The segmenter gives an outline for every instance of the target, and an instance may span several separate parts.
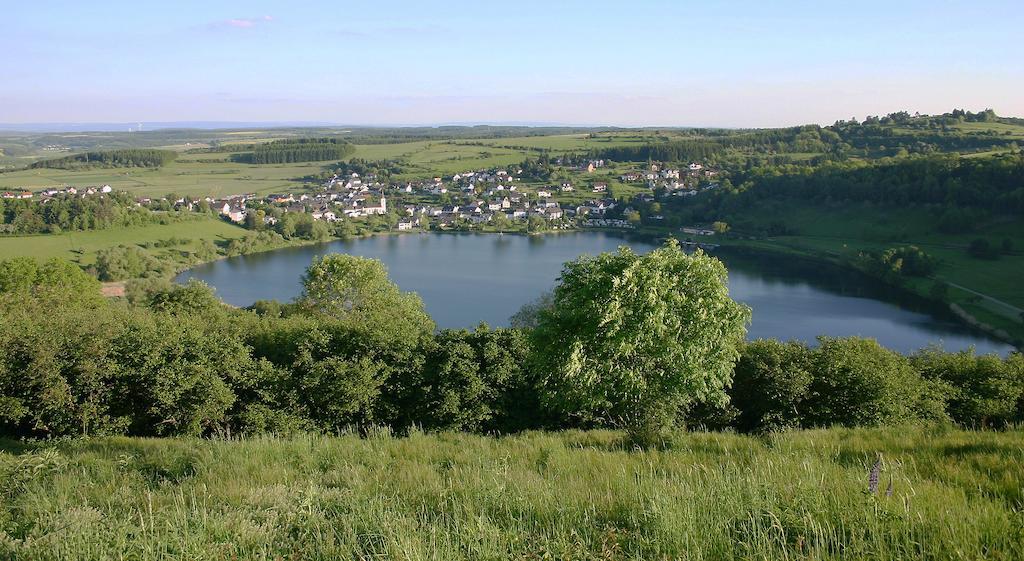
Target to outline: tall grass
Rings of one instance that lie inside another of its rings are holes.
[[[725,434],[679,433],[664,450],[624,450],[622,434],[611,432],[532,433],[502,438],[447,434],[391,438],[386,432],[366,438],[309,436],[228,441],[111,438],[73,441],[42,447],[7,442],[0,446],[0,557],[21,560],[52,559],[896,559],[1024,559],[1024,430],[996,433],[902,427],[898,429],[800,431],[759,438]],[[881,453],[881,477],[894,482],[892,495],[869,493],[869,473]]]

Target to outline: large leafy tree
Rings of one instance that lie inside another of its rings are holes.
[[[374,330],[384,330],[396,337],[413,337],[433,332],[434,324],[424,309],[422,301],[416,294],[403,292],[389,279],[386,267],[378,260],[343,254],[331,254],[314,260],[303,277],[304,290],[300,300],[301,306],[317,315],[326,316],[353,326],[361,326]]]
[[[684,253],[673,239],[667,245],[641,256],[624,247],[617,252],[582,258],[566,264],[554,293],[552,306],[541,311],[533,335],[538,366],[545,375],[544,393],[547,403],[586,422],[620,425],[638,435],[657,433],[676,420],[680,407],[691,401],[723,402],[750,315],[749,309],[729,298],[726,269],[721,262],[699,251],[691,255]]]
[[[422,301],[416,294],[402,291],[389,279],[385,266],[378,260],[342,254],[333,254],[314,260],[303,277],[304,291],[296,306],[313,320],[324,337],[324,343],[312,351],[312,360],[341,359],[367,364],[371,360],[375,365],[373,378],[365,380],[366,388],[357,421],[395,419],[398,415],[395,402],[374,402],[378,393],[401,395],[416,383],[415,378],[422,359],[421,347],[429,342],[434,330],[434,323],[423,307]],[[335,362],[331,367],[332,379],[338,381],[345,375],[356,376],[356,368],[344,369]],[[351,389],[346,391],[353,396],[360,392]],[[365,414],[371,409],[377,410],[372,416]]]

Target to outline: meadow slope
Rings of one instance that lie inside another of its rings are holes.
[[[392,436],[263,438],[239,441],[108,438],[72,441],[39,447],[10,441],[0,444],[0,559],[54,559],[862,559],[1019,559],[1023,557],[1024,431],[966,432],[950,428],[802,430],[763,438],[725,434],[679,433],[665,450],[624,451],[618,432],[531,433],[501,438],[455,434]],[[877,494],[869,492],[869,472],[879,452],[883,459]]]

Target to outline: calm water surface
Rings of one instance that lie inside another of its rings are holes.
[[[553,287],[564,262],[585,254],[593,255],[626,244],[641,253],[656,247],[649,242],[630,240],[604,233],[570,233],[546,236],[443,234],[380,236],[236,257],[201,265],[178,276],[179,283],[195,278],[214,286],[224,302],[243,307],[261,299],[290,300],[300,293],[300,276],[315,256],[331,253],[346,253],[379,259],[387,265],[392,279],[404,290],[419,292],[429,312],[441,328],[473,327],[481,322],[503,327],[520,307]],[[958,350],[973,345],[981,352],[1007,353],[1011,347],[959,324],[939,310],[908,300],[880,283],[840,269],[777,256],[758,258],[724,252],[715,253],[729,268],[730,294],[754,310],[748,336],[813,341],[817,335],[874,337],[887,347],[906,352],[939,343],[947,350]]]

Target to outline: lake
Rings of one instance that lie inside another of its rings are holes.
[[[515,311],[553,287],[563,263],[584,254],[592,255],[627,244],[639,253],[654,249],[653,243],[596,232],[576,232],[541,236],[478,234],[420,234],[376,236],[229,258],[201,265],[176,277],[178,282],[199,279],[216,288],[218,296],[231,305],[247,306],[260,299],[290,300],[301,292],[300,276],[314,257],[330,253],[345,253],[379,259],[388,267],[391,277],[403,290],[418,292],[439,328],[473,327],[483,321],[492,326],[506,326]],[[728,266],[730,295],[752,307],[753,315],[748,337],[790,339],[812,342],[817,335],[874,337],[885,346],[905,353],[935,343],[950,351],[975,346],[979,352],[1008,353],[1012,347],[959,323],[946,312],[909,298],[877,281],[840,268],[774,255],[763,258],[719,250],[714,253]]]

